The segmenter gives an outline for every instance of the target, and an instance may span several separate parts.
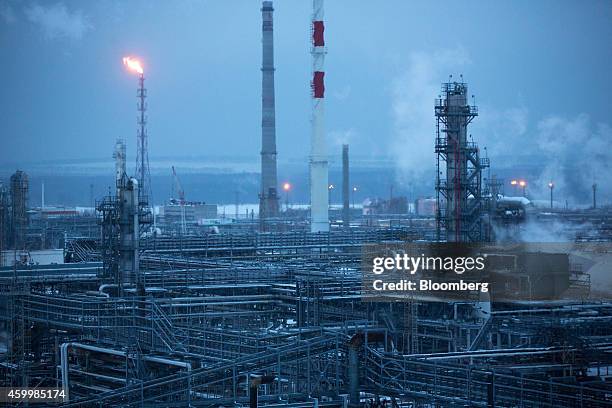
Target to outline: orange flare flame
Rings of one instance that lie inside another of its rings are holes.
[[[140,61],[131,57],[128,56],[123,58],[123,62],[126,67],[131,70],[136,72],[143,75],[144,71]]]

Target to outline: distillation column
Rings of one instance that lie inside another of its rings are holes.
[[[139,279],[139,237],[140,233],[139,228],[139,183],[134,177],[129,179],[125,179],[125,183],[122,182],[119,188],[119,213],[120,235],[119,258],[119,269],[121,276],[121,285],[134,285],[138,283]]]
[[[312,20],[313,44],[311,52],[313,63],[313,79],[312,83],[313,103],[311,148],[310,165],[310,189],[311,211],[311,232],[329,232],[329,224],[328,207],[329,203],[328,188],[328,166],[325,135],[324,120],[324,61],[326,52],[324,39],[323,0],[313,0],[313,16]]]
[[[126,175],[126,147],[125,143],[123,139],[117,139],[113,156],[115,163],[116,191],[117,196],[119,196],[119,187],[123,184],[123,180]]]
[[[17,250],[24,250],[26,243],[26,232],[28,225],[28,204],[29,182],[27,174],[21,170],[17,170],[10,178],[11,213],[11,235],[13,243],[13,248]]]
[[[461,114],[464,108],[467,104],[467,87],[462,90],[458,85],[455,91],[447,91],[446,98],[448,113],[446,128],[447,142],[450,147],[446,165],[447,182],[451,184],[452,189],[447,198],[447,213],[449,214],[447,228],[449,241],[461,241],[461,222],[463,210],[466,206],[467,200],[467,196],[464,192],[467,176],[467,161],[460,151],[467,145],[467,121]]]
[[[122,285],[133,285],[137,283],[139,272],[139,258],[138,254],[139,240],[139,182],[134,178],[128,178],[126,172],[126,147],[125,142],[121,139],[117,139],[113,156],[115,160],[116,183],[119,211],[120,236],[119,267]]]
[[[148,222],[147,213],[143,212],[141,207],[139,183],[137,178],[128,177],[126,173],[126,146],[123,140],[118,139],[115,145],[113,155],[115,162],[116,194],[105,198],[96,204],[96,208],[101,217],[101,252],[103,260],[103,275],[105,279],[109,279],[120,287],[120,293],[124,293],[124,288],[137,286],[139,296],[144,293],[143,283],[139,271],[139,242],[141,233],[140,226]]]
[[[273,32],[273,1],[264,1],[261,8],[262,14],[262,132],[261,167],[261,184],[259,212],[262,223],[265,219],[278,216],[279,210],[277,187],[277,162],[275,116],[274,57]]]
[[[450,242],[480,242],[484,240],[484,236],[482,228],[482,203],[481,180],[482,169],[488,167],[488,159],[480,159],[478,146],[473,142],[468,140],[467,125],[478,115],[476,106],[469,105],[467,100],[468,90],[467,84],[463,82],[452,82],[442,84],[442,97],[436,101],[435,114],[437,121],[436,152],[438,156],[438,167],[436,184],[437,198],[437,225],[438,239],[442,239],[440,232],[444,229],[446,240]],[[442,179],[440,175],[443,170],[446,178]]]

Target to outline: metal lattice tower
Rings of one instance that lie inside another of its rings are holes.
[[[148,197],[151,193],[148,148],[148,137],[146,128],[147,118],[145,114],[147,108],[146,101],[147,91],[144,85],[144,73],[139,73],[139,86],[137,91],[138,103],[138,114],[137,123],[139,127],[137,135],[138,146],[137,151],[136,174],[138,178],[139,190],[139,200],[141,204],[148,203]]]
[[[261,8],[262,14],[262,127],[261,174],[260,206],[259,207],[261,223],[268,218],[278,217],[279,209],[277,186],[277,162],[275,116],[274,57],[273,32],[273,6],[272,1],[264,1]]]
[[[477,106],[469,105],[467,100],[468,90],[467,84],[463,82],[450,82],[442,84],[442,96],[437,99],[435,105],[436,127],[436,137],[435,150],[437,157],[436,197],[437,201],[437,239],[455,242],[480,242],[484,240],[484,234],[482,224],[483,201],[482,196],[482,170],[488,166],[488,158],[480,159],[478,145],[468,138],[467,126],[478,114]]]
[[[8,243],[8,226],[9,204],[8,190],[4,186],[0,181],[0,254],[5,249]],[[3,267],[4,258],[3,256],[0,256],[0,267]]]
[[[126,146],[122,139],[118,139],[115,145],[113,156],[115,160],[116,195],[109,195],[96,203],[96,209],[100,216],[99,222],[101,226],[101,252],[103,264],[101,278],[108,282],[116,284],[121,290],[125,287],[136,285],[139,289],[143,288],[144,282],[139,271],[139,241],[142,230],[147,229],[151,223],[151,213],[139,192],[139,184],[136,178],[129,177],[126,173]]]

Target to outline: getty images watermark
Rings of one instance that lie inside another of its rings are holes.
[[[382,257],[374,257],[372,261],[372,274],[381,275],[386,272],[403,272],[413,276],[419,273],[436,272],[452,272],[458,275],[475,271],[481,272],[485,270],[486,254],[474,257],[428,256],[422,254],[416,257],[411,256],[406,253],[398,254],[394,256]],[[461,279],[457,282],[449,281],[436,281],[432,279],[404,279],[389,282],[382,279],[373,279],[372,288],[376,291],[426,291],[430,292],[445,291],[479,291],[484,293],[488,292],[489,282],[474,282]]]
[[[605,268],[609,259],[601,254],[612,254],[612,244],[550,243],[520,243],[497,245],[450,243],[420,243],[407,243],[371,244],[363,247],[361,275],[362,281],[362,296],[368,301],[405,301],[412,300],[453,301],[490,301],[495,302],[612,299],[612,282],[609,289],[604,290],[606,283],[594,284],[599,275],[590,271],[601,269],[595,262],[601,258]]]

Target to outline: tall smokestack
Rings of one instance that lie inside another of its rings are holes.
[[[312,82],[313,102],[312,131],[310,165],[310,188],[311,210],[311,232],[329,232],[329,224],[328,207],[329,203],[328,190],[328,164],[326,150],[324,123],[324,61],[326,52],[324,38],[324,21],[323,0],[313,0],[313,15],[312,19],[313,45],[311,50],[313,65],[313,78]]]
[[[342,187],[343,207],[343,226],[348,228],[350,223],[349,202],[350,187],[349,184],[349,145],[345,143],[342,147],[342,167],[343,183]]]
[[[272,1],[263,1],[261,10],[262,14],[262,139],[261,162],[261,180],[260,203],[259,209],[261,222],[270,217],[277,217],[279,212],[278,204],[277,183],[276,141],[275,122],[274,56],[273,35],[273,6]]]
[[[592,186],[593,192],[592,198],[593,204],[593,209],[596,209],[597,207],[596,197],[597,185],[595,182]]]

